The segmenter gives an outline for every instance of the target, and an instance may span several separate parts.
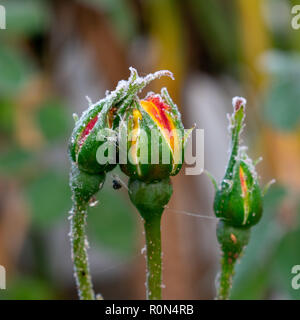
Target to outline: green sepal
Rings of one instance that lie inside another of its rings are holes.
[[[213,185],[215,192],[219,191],[218,190],[218,186],[217,182],[215,178],[209,171],[205,170],[204,171],[204,172],[211,181]]]
[[[237,108],[237,104],[233,101],[233,105],[234,111],[229,117],[229,126],[231,134],[231,151],[229,160],[224,178],[225,179],[230,179],[232,174],[233,168],[234,167],[239,153],[240,143],[240,135],[242,131],[243,127],[243,123],[245,118],[245,114],[246,102],[243,98],[238,98],[236,99],[241,99],[241,102]]]
[[[175,122],[176,126],[176,128],[183,130],[184,130],[184,128],[181,117],[181,113],[179,111],[178,107],[173,101],[167,90],[167,88],[163,87],[161,90],[161,96],[164,102],[171,107],[170,111],[171,111],[173,121]]]
[[[233,262],[239,258],[244,248],[248,244],[250,237],[251,232],[249,228],[240,228],[234,227],[221,220],[218,224],[216,232],[217,234],[217,238],[224,256],[231,258]]]
[[[277,180],[273,179],[271,180],[263,187],[262,196],[264,197],[267,193],[272,185],[277,182],[275,181]]]
[[[115,151],[118,152],[114,141],[108,142],[105,136],[99,140],[99,134],[106,130],[110,130],[107,120],[107,115],[108,111],[104,107],[99,115],[98,120],[93,128],[86,138],[77,155],[77,164],[80,169],[87,172],[92,174],[96,173],[107,172],[113,169],[116,165],[116,161],[113,163],[100,164],[97,160],[97,152],[100,146],[104,144],[104,143],[111,144]]]
[[[76,164],[72,163],[70,175],[70,185],[74,199],[77,203],[87,203],[97,192],[101,190],[105,180],[105,173],[93,175],[89,174],[78,169]]]
[[[148,221],[149,219],[153,218],[153,215],[157,215],[159,216],[163,213],[165,205],[168,203],[171,197],[173,190],[170,178],[168,178],[155,182],[147,183],[130,177],[128,185],[128,190],[130,199],[135,206],[138,210],[144,220]]]

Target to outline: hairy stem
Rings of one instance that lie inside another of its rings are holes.
[[[160,227],[161,219],[161,214],[157,215],[154,215],[147,219],[144,224],[145,229],[147,258],[147,290],[146,292],[148,300],[161,300],[162,296],[161,294],[162,268],[161,245],[161,231]]]
[[[228,300],[229,298],[232,285],[232,280],[234,273],[234,271],[235,259],[230,258],[227,254],[224,254],[221,261],[221,272],[220,279],[219,290],[217,298],[219,300]]]
[[[76,281],[79,297],[82,300],[94,300],[95,296],[92,285],[89,267],[87,251],[88,244],[85,229],[88,203],[76,201],[74,199],[74,204],[71,213],[71,230],[70,235],[72,251],[72,257],[74,268],[74,273]]]

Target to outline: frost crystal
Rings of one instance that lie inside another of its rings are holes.
[[[249,149],[245,146],[241,146],[239,149],[239,153],[237,157],[238,160],[240,160],[244,161],[247,165],[254,179],[257,179],[257,173],[255,167],[255,165],[252,159],[247,155],[246,150]]]
[[[86,100],[88,101],[88,105],[91,106],[93,104],[91,98],[88,96],[86,96]]]
[[[243,105],[246,106],[247,100],[245,98],[236,96],[237,97],[233,97],[232,102],[232,104],[236,111]]]

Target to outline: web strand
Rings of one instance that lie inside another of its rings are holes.
[[[186,215],[203,219],[211,220],[216,222],[220,219],[212,216],[207,215],[203,215],[196,213],[186,211],[182,210],[178,210],[176,209],[170,208],[167,206],[165,206],[165,209],[169,211],[176,212],[174,213],[182,214]]]

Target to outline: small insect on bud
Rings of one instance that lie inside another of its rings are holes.
[[[116,180],[118,179],[113,179],[112,183],[113,181],[113,188],[114,190],[118,190],[118,189],[122,188],[122,186],[120,182],[121,181]]]
[[[185,135],[184,128],[181,120],[181,116],[176,105],[172,101],[165,87],[160,95],[151,93],[144,100],[137,100],[133,103],[132,107],[125,115],[123,123],[120,132],[123,136],[128,137],[125,146],[125,153],[127,158],[125,164],[121,162],[120,166],[123,172],[130,177],[149,182],[163,179],[177,174],[181,169],[184,157],[184,149],[186,140],[188,135]]]

